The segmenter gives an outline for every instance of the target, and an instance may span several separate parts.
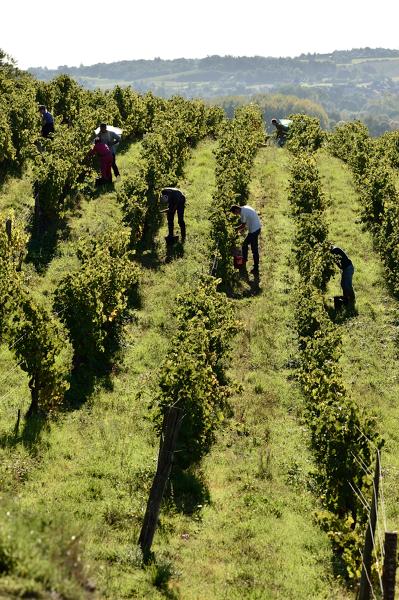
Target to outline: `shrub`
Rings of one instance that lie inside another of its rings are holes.
[[[296,155],[304,151],[310,153],[314,153],[320,148],[323,141],[323,134],[320,127],[319,121],[317,118],[302,114],[296,114],[289,117],[292,121],[289,127],[288,138],[286,146],[290,152]]]
[[[67,338],[60,325],[45,309],[35,304],[26,294],[19,304],[18,309],[11,321],[10,329],[11,333],[10,338],[11,345],[21,368],[29,374],[29,387],[31,391],[31,404],[28,414],[36,413],[41,410],[47,413],[56,409],[62,401],[65,392],[69,387],[68,379],[71,365],[71,354],[68,350]]]
[[[101,245],[96,243],[80,251],[81,267],[77,272],[67,275],[60,283],[55,295],[55,307],[60,313],[60,318],[66,325],[69,331],[75,354],[75,360],[95,367],[99,359],[107,354],[120,333],[123,316],[129,302],[129,298],[136,290],[139,279],[139,269],[131,261],[131,256],[126,250],[127,237],[119,248],[111,241],[102,240]]]
[[[170,351],[161,369],[160,378],[160,390],[156,415],[157,430],[160,434],[164,414],[170,405],[181,407],[184,413],[184,417],[179,435],[176,461],[179,468],[185,468],[200,461],[209,450],[214,440],[216,431],[229,411],[229,399],[233,390],[225,372],[225,362],[229,354],[231,340],[237,330],[238,324],[234,318],[232,306],[224,294],[217,292],[218,281],[210,277],[204,277],[198,286],[177,298],[177,332],[172,342]]]

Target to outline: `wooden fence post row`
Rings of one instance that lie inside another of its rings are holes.
[[[7,219],[5,223],[6,233],[8,238],[8,242],[11,242],[12,230],[12,221],[11,219]]]
[[[397,532],[385,532],[384,551],[384,560],[382,582],[383,582],[384,600],[394,600],[395,596],[395,583],[397,563]]]
[[[373,490],[369,521],[366,533],[363,555],[363,561],[360,584],[359,595],[359,600],[370,600],[371,588],[371,573],[372,559],[373,541],[375,534],[377,515],[377,506],[379,489],[380,469],[380,454],[377,450],[376,459],[376,464],[374,478]]]
[[[147,506],[141,531],[138,542],[142,550],[144,561],[148,560],[158,520],[161,504],[167,481],[169,477],[171,469],[179,431],[184,416],[181,409],[172,406],[165,415],[162,428],[157,468],[148,499]]]

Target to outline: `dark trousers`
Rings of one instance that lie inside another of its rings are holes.
[[[354,272],[354,268],[353,264],[350,264],[342,271],[341,284],[344,299],[349,303],[355,304],[355,294],[353,289],[352,280]]]
[[[243,257],[246,261],[248,257],[248,250],[250,244],[251,250],[253,255],[254,267],[257,270],[259,266],[259,257],[258,240],[261,229],[259,229],[256,231],[248,234],[244,240],[242,246],[242,253]]]
[[[112,167],[115,177],[118,177],[120,174],[119,170],[116,164],[116,158],[114,152],[112,155],[113,158],[112,163]]]
[[[48,138],[50,133],[54,133],[54,125],[50,123],[45,123],[42,127],[42,136],[46,138]]]
[[[168,234],[171,239],[174,234],[174,218],[176,211],[178,216],[178,223],[180,228],[181,238],[184,242],[186,235],[186,228],[184,218],[184,213],[185,205],[183,204],[176,207],[169,209],[167,214],[168,228]]]

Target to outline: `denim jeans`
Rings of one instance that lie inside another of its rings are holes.
[[[254,232],[248,233],[242,244],[242,253],[243,257],[246,261],[248,257],[248,250],[250,244],[252,253],[253,254],[254,266],[255,269],[258,269],[259,265],[259,257],[258,240],[261,229],[259,229]]]

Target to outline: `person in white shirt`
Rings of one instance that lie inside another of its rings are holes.
[[[245,261],[247,261],[249,244],[251,247],[253,256],[254,266],[250,273],[257,275],[259,274],[259,257],[258,240],[261,230],[261,223],[258,214],[251,206],[247,205],[241,206],[237,205],[233,205],[230,209],[231,212],[241,218],[241,224],[235,228],[238,232],[242,232],[247,226],[248,230],[248,233],[242,244],[242,254]]]

